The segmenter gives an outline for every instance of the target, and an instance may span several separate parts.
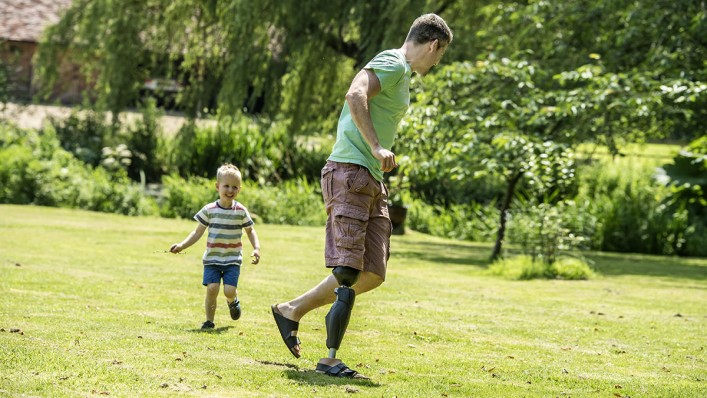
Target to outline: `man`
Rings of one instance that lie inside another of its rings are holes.
[[[426,14],[415,20],[402,47],[382,52],[372,59],[354,78],[346,95],[346,99],[338,122],[337,137],[331,154],[322,170],[322,190],[327,213],[325,260],[332,273],[311,290],[288,302],[272,305],[272,312],[283,340],[294,356],[299,358],[301,349],[297,333],[300,319],[308,312],[323,305],[334,303],[326,317],[328,357],[320,360],[315,370],[328,375],[340,377],[363,378],[359,373],[347,367],[336,355],[347,327],[355,296],[381,286],[385,277],[392,229],[387,208],[388,190],[382,182],[384,172],[389,172],[397,167],[395,154],[391,152],[398,124],[409,106],[409,83],[413,72],[424,76],[439,62],[453,38],[453,34],[443,19],[434,14]]]

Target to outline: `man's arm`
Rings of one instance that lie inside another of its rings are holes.
[[[362,69],[354,78],[346,95],[346,100],[348,104],[353,121],[365,140],[371,148],[373,156],[381,162],[381,171],[388,172],[394,169],[397,165],[394,153],[382,147],[379,142],[371,117],[369,107],[369,100],[379,93],[381,89],[380,82],[374,72],[368,69]]]

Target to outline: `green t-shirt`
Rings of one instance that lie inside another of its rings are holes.
[[[363,68],[372,70],[380,80],[381,91],[369,101],[369,108],[373,124],[382,147],[391,150],[396,134],[397,126],[409,107],[410,99],[409,87],[412,71],[401,51],[397,49],[382,51]],[[367,168],[378,181],[382,181],[383,177],[380,161],[373,156],[371,149],[354,123],[350,113],[348,103],[345,101],[338,123],[337,138],[331,154],[328,159],[337,162],[358,164]]]

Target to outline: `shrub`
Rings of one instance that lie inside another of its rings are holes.
[[[554,276],[555,279],[576,280],[586,280],[594,277],[596,275],[587,262],[582,259],[572,257],[560,256],[550,267],[550,274]]]
[[[593,235],[596,223],[596,219],[584,210],[580,208],[572,201],[561,201],[556,204],[544,203],[537,204],[525,203],[509,217],[507,236],[510,242],[519,245],[524,253],[534,259],[540,259],[549,264],[553,264],[562,251],[589,248],[589,237]]]
[[[0,130],[0,161],[0,181],[3,187],[0,191],[0,203],[30,204],[74,208],[132,215],[157,215],[157,203],[144,194],[140,186],[131,182],[124,170],[111,173],[100,167],[94,168],[77,159],[70,153],[61,148],[52,128],[45,129],[41,132],[20,130],[9,126],[4,126]]]
[[[149,100],[145,106],[141,110],[141,118],[137,119],[133,124],[127,128],[120,138],[125,141],[127,148],[131,153],[131,161],[127,168],[128,176],[132,179],[136,181],[159,182],[163,173],[163,169],[166,159],[161,159],[158,152],[159,140],[162,135],[158,120],[160,115],[158,111],[154,100]]]
[[[326,221],[326,215],[318,186],[310,183],[305,178],[286,181],[276,186],[261,186],[251,181],[244,181],[237,200],[246,206],[256,222],[296,225],[324,225]],[[191,177],[186,179],[173,175],[165,178],[160,210],[160,214],[165,217],[191,218],[203,206],[218,199],[214,180],[201,177]]]
[[[656,183],[652,177],[652,170],[640,164],[624,161],[619,164],[618,160],[614,165],[599,163],[581,168],[579,172],[579,190],[575,200],[579,203],[590,203],[585,208],[595,216],[597,221],[591,248],[606,251],[663,254],[674,254],[665,247],[666,231],[672,231],[669,225],[672,221],[673,212],[666,212],[667,208],[659,206],[668,190]]]
[[[493,275],[497,275],[510,280],[551,279],[578,280],[587,280],[595,275],[587,263],[581,259],[569,257],[559,257],[552,265],[546,262],[527,255],[520,255],[495,261],[489,268],[488,272]]]
[[[33,178],[34,173],[33,170],[39,169],[39,162],[35,157],[31,149],[25,146],[19,145],[10,145],[12,146],[0,148],[0,203],[23,204],[31,203],[34,197],[35,186]]]
[[[129,125],[114,124],[107,120],[105,114],[92,110],[75,111],[65,120],[52,119],[51,124],[57,136],[62,147],[71,153],[78,159],[92,166],[102,165],[111,170],[121,168],[127,171],[130,178],[136,181],[156,182],[160,180],[166,161],[163,151],[158,153],[159,146],[163,145],[160,138],[160,127],[158,121],[160,114],[154,105],[154,101],[150,101],[141,110],[141,117],[137,118]]]
[[[319,185],[309,182],[304,178],[284,181],[276,186],[258,186],[253,183],[245,184],[239,199],[263,222],[267,223],[296,225],[321,226],[325,225],[327,217],[322,199]]]
[[[177,175],[170,175],[163,178],[163,189],[160,200],[160,215],[164,217],[177,218],[192,218],[201,208],[205,204],[218,199],[218,194],[215,188],[214,181],[211,179],[195,176],[185,179]]]
[[[88,110],[81,112],[72,112],[70,116],[64,120],[50,119],[50,123],[55,131],[62,148],[73,154],[76,158],[90,165],[95,166],[99,165],[101,160],[102,149],[109,144],[110,139],[114,134],[115,127],[106,122],[104,114],[96,111]]]
[[[311,145],[306,141],[296,139],[287,129],[286,124],[242,117],[238,119],[228,118],[219,120],[218,124],[211,126],[199,126],[195,123],[186,123],[180,130],[171,144],[168,169],[184,177],[190,176],[213,177],[218,167],[226,161],[239,166],[245,180],[257,181],[260,185],[273,184],[290,179],[304,177],[311,181],[319,181],[319,174],[329,153],[329,149],[316,145]]]
[[[406,221],[406,226],[413,230],[438,236],[457,239],[483,242],[493,240],[498,227],[498,212],[492,204],[486,206],[475,203],[463,205],[452,205],[447,208],[439,206],[430,205],[419,199],[414,199],[407,193],[403,193],[403,202],[407,204],[408,209]]]
[[[522,255],[509,258],[503,258],[494,262],[489,268],[489,273],[511,280],[525,280],[545,278],[549,278],[552,276],[548,265],[541,261],[533,260],[532,256]]]
[[[665,210],[673,215],[671,225],[673,233],[667,236],[675,253],[683,255],[703,256],[707,255],[707,211],[707,135],[693,141],[679,152],[673,159],[672,163],[657,169],[656,180],[664,186],[668,187],[669,191],[662,204]]]

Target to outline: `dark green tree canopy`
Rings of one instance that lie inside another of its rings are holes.
[[[345,89],[358,68],[379,51],[400,46],[414,17],[427,12],[439,13],[455,32],[455,41],[442,62],[509,60],[514,63],[525,62],[534,68],[534,84],[545,92],[557,92],[556,103],[598,95],[598,91],[622,87],[625,100],[632,96],[637,103],[624,102],[626,106],[609,108],[608,120],[621,115],[655,93],[664,103],[651,111],[655,120],[663,120],[661,128],[649,127],[647,136],[660,130],[664,136],[696,137],[707,119],[707,101],[704,94],[707,71],[707,4],[702,0],[601,0],[597,1],[401,0],[309,1],[191,0],[175,1],[161,0],[76,0],[59,23],[48,30],[38,56],[38,77],[48,85],[55,81],[61,58],[71,59],[96,86],[93,95],[102,107],[116,112],[135,102],[145,78],[162,77],[174,79],[184,85],[178,100],[185,111],[193,117],[206,111],[230,114],[245,109],[291,120],[294,130],[332,131]],[[559,123],[567,124],[565,112],[555,116]]]
[[[298,121],[327,116],[338,110],[345,86],[364,63],[382,49],[400,46],[413,19],[423,12],[444,10],[446,2],[439,2],[433,10],[424,0],[391,1],[249,1],[182,0],[110,1],[76,0],[58,25],[49,29],[39,57],[39,76],[51,84],[57,77],[57,59],[69,55],[95,83],[98,103],[113,111],[122,109],[135,100],[138,90],[145,79],[154,76],[173,78],[185,85],[179,99],[188,114],[197,115],[205,108],[229,113],[256,106],[256,100],[264,100],[264,111],[273,114],[282,112]],[[217,103],[209,103],[210,98],[216,98]]]

